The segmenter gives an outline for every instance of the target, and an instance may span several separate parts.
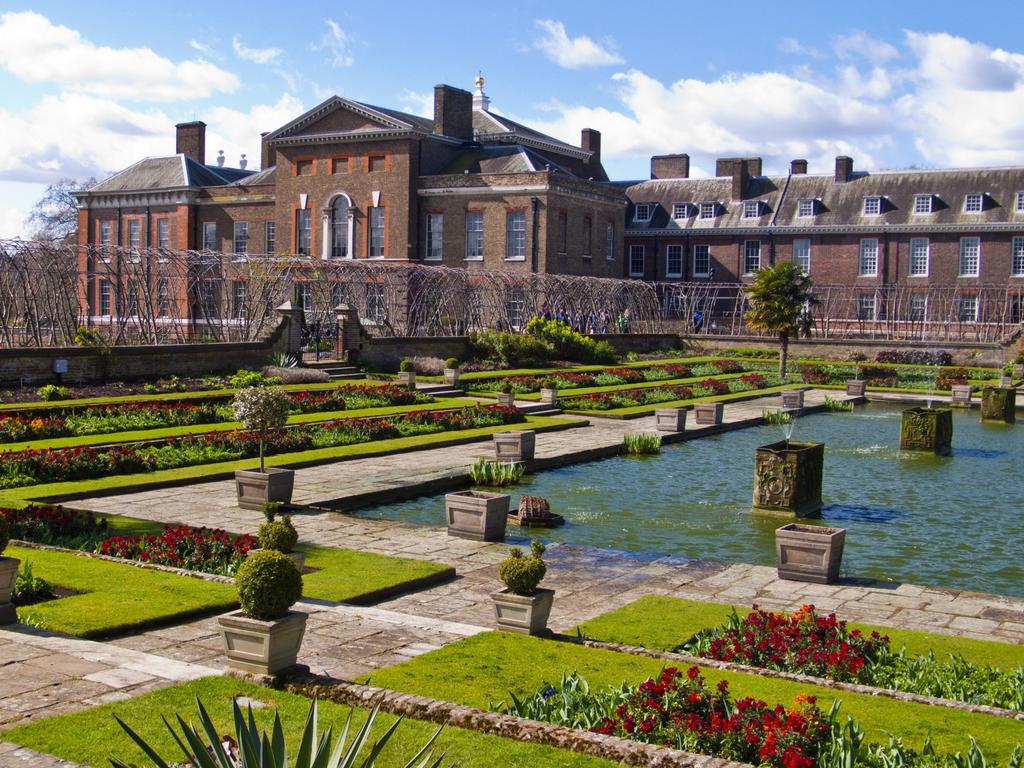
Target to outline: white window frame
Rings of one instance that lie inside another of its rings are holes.
[[[762,208],[761,201],[757,200],[749,200],[744,201],[743,214],[743,219],[760,218],[762,215]]]
[[[108,317],[112,316],[113,304],[113,289],[110,280],[106,279],[99,279],[97,298],[97,304],[98,314],[104,317]]]
[[[710,277],[712,266],[710,248],[710,244],[694,244],[692,248],[692,273],[693,277]],[[699,252],[701,259],[706,259],[706,269],[703,270],[698,267]]]
[[[628,268],[630,277],[643,277],[645,268],[645,245],[629,245],[628,254]],[[638,272],[634,267],[634,258],[638,255],[640,268]]]
[[[857,320],[863,322],[873,322],[878,319],[877,310],[877,295],[874,293],[859,293],[857,297],[857,310],[856,312]],[[870,307],[870,312],[869,316],[865,316],[866,313],[862,312],[868,307]]]
[[[677,244],[670,244],[666,246],[665,276],[671,278],[682,278],[684,252],[683,251],[683,245]],[[678,268],[673,270],[670,266],[673,260],[677,260]]]
[[[927,215],[933,213],[934,207],[934,194],[915,194],[913,215]]]
[[[1018,236],[1012,238],[1011,253],[1011,277],[1024,277],[1024,236]]]
[[[958,277],[980,277],[981,251],[980,237],[973,236],[960,238],[960,243],[958,261]],[[965,270],[965,266],[969,266],[972,258],[974,258],[973,271]],[[974,250],[974,254],[970,255],[967,249],[973,246]]]
[[[928,318],[928,298],[927,294],[921,293],[913,293],[908,296],[906,314],[906,320],[909,322],[927,322]],[[919,299],[921,300],[920,317],[914,317],[915,310],[914,304]]]
[[[1024,191],[1018,191],[1015,195],[1015,201],[1014,212],[1019,213],[1024,213]]]
[[[863,216],[877,216],[882,214],[882,196],[876,195],[872,195],[870,196],[865,196],[863,200]]]
[[[876,238],[865,238],[860,240],[859,247],[858,272],[858,276],[865,277],[872,277],[877,276],[878,272],[879,254],[879,240]],[[869,272],[867,266],[869,263],[869,259],[874,259]],[[872,249],[873,253],[869,254],[868,248]]]
[[[264,221],[264,252],[272,255],[276,249],[276,221]]]
[[[248,222],[234,222],[233,227],[233,253],[237,255],[245,255],[248,251]]]
[[[797,217],[806,218],[815,216],[816,214],[817,201],[813,198],[800,198],[797,203]]]
[[[964,205],[963,212],[969,214],[979,214],[983,212],[984,208],[984,193],[966,193],[964,200]]]
[[[387,218],[386,209],[382,206],[368,206],[367,211],[367,259],[384,259],[386,252],[386,234]]]
[[[308,208],[296,209],[295,220],[295,251],[297,255],[301,255],[310,256],[312,247],[312,209]]]
[[[231,315],[231,319],[240,321],[246,319],[247,297],[247,285],[245,280],[236,280],[231,280],[231,305],[230,309]]]
[[[157,219],[157,248],[166,249],[170,247],[170,220],[166,218]]]
[[[203,222],[202,227],[202,250],[217,251],[217,226],[216,222]]]
[[[672,210],[672,219],[675,220],[685,219],[689,217],[689,207],[688,203],[674,203]]]
[[[141,243],[141,220],[132,218],[127,220],[126,225],[126,244],[129,249],[134,252],[138,251]]]
[[[164,318],[170,316],[170,300],[169,283],[167,278],[158,278],[156,286],[156,307],[157,317]]]
[[[801,239],[794,239],[792,245],[792,257],[793,263],[800,267],[805,274],[809,274],[811,261],[811,240],[806,237]],[[799,249],[803,251],[803,258],[798,259],[798,244],[800,244]]]
[[[653,213],[653,205],[649,203],[636,203],[634,210],[634,222],[648,222],[651,220]]]
[[[607,222],[606,229],[606,261],[613,261],[614,259],[615,231],[614,222]]]
[[[930,269],[930,240],[927,238],[912,238],[909,243],[908,258],[908,277],[928,277]],[[920,263],[915,264],[915,260],[921,255],[916,252],[916,248],[923,248],[923,270],[914,268],[916,266],[920,267]]]
[[[713,201],[705,201],[700,203],[698,218],[700,220],[711,220],[715,219],[717,215],[718,203]]]
[[[428,213],[426,216],[426,225],[425,248],[424,261],[443,261],[443,243],[444,213]],[[433,226],[436,222],[438,226]]]
[[[526,211],[507,211],[506,216],[506,244],[505,261],[526,261]],[[520,226],[513,228],[513,220]]]
[[[743,244],[743,276],[749,276],[756,274],[761,268],[761,249],[762,241],[758,239],[754,240],[745,240]],[[756,245],[756,252],[757,263],[755,268],[751,269],[752,249]]]
[[[484,229],[485,223],[483,211],[468,211],[466,214],[466,246],[465,261],[483,261],[484,257]],[[475,224],[479,224],[478,228]]]
[[[113,222],[110,220],[101,220],[99,223],[99,230],[100,260],[104,263],[110,263],[110,248],[113,242]]]
[[[979,306],[978,294],[959,294],[957,297],[957,323],[978,322]],[[964,317],[964,308],[973,304],[971,313],[966,317]]]

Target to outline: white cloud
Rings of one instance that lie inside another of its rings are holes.
[[[260,133],[268,131],[273,131],[305,112],[302,102],[290,94],[284,94],[273,104],[256,105],[244,112],[224,107],[215,107],[206,114],[206,121],[209,125],[207,136],[207,162],[214,163],[218,150],[224,149],[228,166],[237,167],[241,152],[246,154],[250,170],[260,166]]]
[[[244,45],[238,35],[234,35],[232,39],[232,47],[235,53],[240,59],[261,65],[269,63],[278,58],[284,51],[279,48],[251,48]]]
[[[790,54],[806,56],[817,59],[822,58],[823,55],[816,47],[803,45],[798,39],[791,37],[784,37],[779,44],[779,48],[782,52]]]
[[[325,19],[327,30],[318,42],[310,45],[310,49],[315,52],[324,52],[328,55],[326,61],[335,67],[341,68],[353,66],[354,58],[351,52],[351,47],[353,40],[349,34],[345,32],[337,22],[331,19]]]
[[[174,62],[147,48],[113,48],[95,45],[70,28],[53,24],[45,17],[35,12],[11,12],[0,15],[0,66],[26,82],[52,82],[68,88],[106,98],[154,101],[167,101],[205,97],[217,92],[232,92],[240,85],[234,75],[204,60]]]
[[[873,68],[869,74],[865,74],[853,66],[847,66],[840,69],[838,75],[843,93],[856,98],[868,97],[875,99],[882,99],[888,97],[892,93],[894,85],[894,79],[888,70],[880,67]]]
[[[969,90],[992,91],[1010,91],[1019,86],[1024,76],[1024,55],[1007,52],[944,33],[924,34],[908,31],[906,35],[907,43],[918,59],[917,77],[923,83],[930,86]]]
[[[28,231],[25,225],[28,214],[28,210],[20,207],[11,207],[0,204],[0,239],[21,237],[25,239],[28,235]]]
[[[862,31],[854,31],[847,34],[839,36],[833,39],[833,49],[837,57],[844,60],[856,58],[862,58],[874,64],[884,64],[889,61],[900,57],[900,52],[896,47],[885,41],[874,38]]]
[[[543,33],[534,43],[534,47],[544,52],[547,57],[563,68],[572,69],[607,66],[623,63],[622,57],[585,35],[569,38],[564,23],[550,19],[537,19],[534,25]]]
[[[203,54],[212,58],[220,58],[219,54],[216,53],[212,47],[195,39],[191,39],[189,42],[189,46],[193,49]]]
[[[434,94],[431,92],[419,92],[407,89],[401,94],[400,101],[402,111],[425,117],[433,117],[434,109]]]

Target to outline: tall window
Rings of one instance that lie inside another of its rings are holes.
[[[339,194],[333,202],[331,209],[331,258],[349,258],[349,209],[348,200]]]
[[[863,215],[868,216],[880,215],[882,211],[882,198],[879,196],[869,196],[864,198],[863,205]]]
[[[927,276],[929,272],[929,259],[930,247],[928,238],[913,238],[910,242],[909,267],[909,276]]]
[[[157,247],[163,249],[169,248],[169,219],[159,219],[157,222]]]
[[[714,219],[717,211],[717,203],[713,202],[701,202],[699,208],[699,214],[698,218],[702,220]]]
[[[983,209],[983,193],[970,193],[965,196],[964,211],[966,213],[980,213]]]
[[[272,254],[276,252],[276,223],[273,221],[266,221],[264,226],[265,228],[265,253]]]
[[[508,211],[506,225],[506,260],[525,260],[526,252],[526,214],[522,211]]]
[[[109,316],[113,313],[111,311],[112,305],[112,293],[110,280],[102,279],[99,282],[99,314],[103,316]]]
[[[130,219],[127,223],[127,241],[126,245],[133,251],[137,251],[140,245],[140,221],[136,219]]]
[[[99,233],[100,255],[101,260],[105,262],[109,262],[110,248],[112,241],[112,222],[108,220],[100,221],[99,228]]]
[[[860,240],[859,269],[859,275],[864,276],[872,276],[877,275],[878,261],[878,239],[871,238]]]
[[[629,248],[629,276],[634,277],[640,277],[644,276],[645,247],[641,245],[631,245]]]
[[[559,211],[558,214],[557,224],[558,228],[557,232],[558,254],[567,254],[567,211]]]
[[[170,305],[169,284],[167,278],[159,278],[156,286],[157,302],[157,313],[158,317],[168,317],[170,313]]]
[[[743,208],[743,218],[759,218],[761,215],[761,201],[755,200],[744,201]]]
[[[246,254],[248,246],[248,226],[247,222],[235,222],[233,232],[233,252],[236,254]]]
[[[1024,237],[1014,237],[1012,241],[1012,257],[1011,274],[1014,276],[1024,276]]]
[[[975,322],[978,318],[978,299],[977,295],[971,294],[960,294],[957,299],[957,314],[959,322]]]
[[[614,224],[612,222],[608,222],[606,226],[606,260],[614,260],[615,232]]]
[[[693,275],[698,276],[705,277],[710,275],[711,269],[710,246],[703,243],[703,245],[693,245]]]
[[[471,211],[466,213],[466,260],[482,260],[484,256],[484,216],[483,212],[475,212]]]
[[[128,317],[135,317],[138,313],[139,295],[137,281],[129,279],[125,299],[126,306],[124,310]]]
[[[744,274],[750,275],[755,273],[760,270],[761,264],[761,240],[749,240],[744,242]]]
[[[805,274],[809,274],[810,268],[811,244],[810,239],[797,239],[793,241],[793,261]]]
[[[907,320],[913,322],[922,322],[926,320],[927,316],[927,295],[923,294],[912,294],[908,297],[907,310]]]
[[[296,304],[305,311],[311,311],[313,306],[312,297],[312,293],[310,284],[306,282],[300,282],[295,284],[295,290]]]
[[[368,258],[383,258],[385,254],[385,209],[379,205],[368,208],[368,225],[369,229],[368,246]]]
[[[427,214],[426,227],[426,248],[425,259],[430,260],[442,260],[443,256],[443,228],[444,216],[440,213]]]
[[[876,300],[874,294],[863,293],[858,295],[857,306],[857,319],[863,321],[871,321],[876,319]]]
[[[682,277],[683,245],[668,245],[666,248],[666,277]]]
[[[202,249],[212,251],[217,250],[217,226],[215,222],[204,222],[202,226]]]
[[[815,214],[816,201],[812,198],[803,198],[798,200],[797,211],[798,217],[813,217]]]
[[[914,213],[917,214],[930,214],[933,210],[933,195],[929,194],[915,194]]]
[[[510,327],[514,330],[520,330],[526,322],[526,302],[522,289],[514,288],[509,291],[506,301],[506,311]]]
[[[217,297],[218,281],[211,279],[204,279],[199,281],[197,288],[199,309],[201,318],[210,320],[218,317],[217,304],[218,306]]]
[[[233,280],[231,284],[231,317],[237,320],[241,320],[245,318],[246,306],[246,282],[242,280]]]
[[[590,258],[592,254],[592,218],[589,216],[584,216],[583,221],[583,245],[582,256],[585,258]]]
[[[368,286],[366,296],[365,317],[374,324],[380,325],[384,323],[386,319],[386,310],[383,286],[375,283]]]
[[[634,221],[639,222],[646,222],[651,219],[652,211],[652,206],[647,203],[636,203],[634,211]]]
[[[309,256],[311,253],[311,223],[312,211],[308,208],[296,210],[295,239],[295,246],[296,254],[302,256]]]
[[[960,239],[959,268],[959,276],[978,276],[980,269],[980,238],[976,237],[965,237]]]

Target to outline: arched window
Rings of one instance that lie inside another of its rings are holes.
[[[350,232],[349,221],[349,200],[343,195],[338,195],[333,202],[331,212],[331,258],[348,258],[350,254],[349,247],[349,236]]]

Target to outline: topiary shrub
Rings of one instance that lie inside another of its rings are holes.
[[[286,554],[292,552],[298,541],[298,534],[293,525],[289,515],[285,515],[279,520],[270,520],[260,525],[257,534],[259,546],[264,549],[274,550]]]
[[[458,359],[454,357],[449,357],[451,358],[446,359],[444,365],[445,369],[453,370],[458,369],[460,364]]]
[[[10,527],[6,517],[2,514],[0,514],[0,556],[4,552],[10,540]]]
[[[246,616],[260,620],[274,620],[285,616],[292,605],[301,597],[303,585],[302,577],[292,559],[278,551],[266,549],[249,555],[240,566],[236,575],[236,587],[241,608]]]
[[[399,368],[399,372],[412,372],[415,370],[414,365],[412,360],[407,358],[400,361]]]
[[[243,389],[249,387],[260,387],[276,385],[281,383],[279,379],[265,376],[260,372],[241,369],[229,378],[229,383],[232,388],[239,389]]]
[[[512,383],[504,379],[498,386],[497,391],[503,394],[512,394],[514,390]]]
[[[69,392],[67,387],[51,384],[47,384],[40,388],[37,392],[38,397],[43,401],[54,401],[67,399]]]
[[[499,576],[508,589],[515,594],[525,596],[533,595],[546,572],[546,566],[542,558],[545,548],[543,544],[537,540],[531,540],[531,553],[525,556],[520,547],[513,547],[510,551],[509,556],[499,566]]]

